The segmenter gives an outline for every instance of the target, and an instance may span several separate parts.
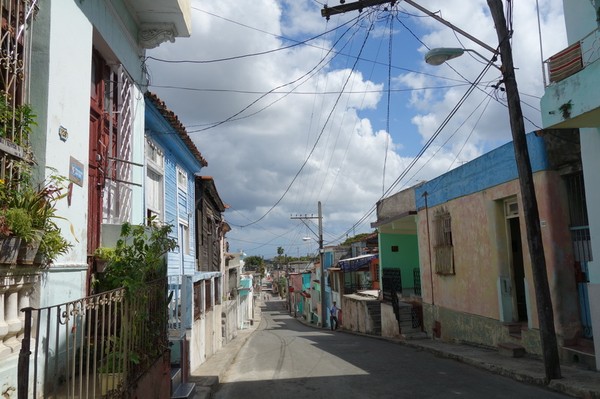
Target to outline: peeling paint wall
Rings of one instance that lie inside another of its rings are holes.
[[[529,337],[539,335],[534,285],[523,217],[518,179],[506,170],[510,165],[512,146],[503,146],[452,172],[424,185],[423,190],[429,189],[435,199],[428,208],[420,207],[418,215],[419,252],[422,278],[422,297],[429,310],[424,311],[425,328],[431,335],[434,321],[441,322],[441,338],[449,340],[456,340],[494,346],[501,340],[510,341],[505,322],[516,322],[515,285],[511,263],[512,254],[505,210],[505,200],[517,200],[519,208],[518,215],[524,272],[527,321],[522,327],[520,343],[531,353],[540,353],[539,342]],[[573,338],[580,327],[572,250],[566,193],[561,176],[555,171],[547,170],[542,140],[529,136],[529,145],[534,144],[536,156],[531,160],[535,170],[534,179],[557,333],[559,341]],[[450,214],[455,273],[450,275],[435,274],[435,214],[442,209]],[[508,294],[501,290],[503,278],[509,283]],[[441,187],[436,196],[434,187]],[[428,240],[428,222],[431,236]],[[429,242],[432,246],[430,259]]]

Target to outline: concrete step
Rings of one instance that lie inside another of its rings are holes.
[[[520,345],[508,342],[502,342],[497,345],[500,354],[505,356],[517,358],[524,356],[526,352],[524,347]]]
[[[562,356],[565,362],[569,363],[577,367],[590,370],[596,370],[596,361],[593,344],[591,347],[584,343],[578,343],[571,345],[562,347]]]
[[[517,338],[521,338],[523,325],[521,324],[523,323],[505,323],[504,325],[508,330],[508,334],[512,337]]]
[[[173,394],[177,387],[181,384],[182,380],[182,374],[181,369],[176,367],[172,367],[171,370],[171,394]]]

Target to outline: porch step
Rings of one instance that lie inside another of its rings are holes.
[[[521,339],[522,335],[522,329],[523,327],[521,323],[505,323],[504,325],[508,330],[508,334],[512,337],[517,339]]]
[[[520,345],[512,343],[506,342],[502,342],[497,345],[500,354],[505,356],[512,357],[516,358],[524,356],[526,352],[524,347]]]
[[[172,367],[171,370],[171,393],[173,394],[174,390],[181,384],[182,380],[182,373],[180,368]]]
[[[193,383],[183,383],[179,385],[179,386],[171,396],[171,399],[189,399],[193,397],[194,392],[195,388],[195,384]]]
[[[194,392],[195,388],[195,383],[190,383],[182,382],[182,372],[180,368],[171,368],[171,399],[187,399],[191,398]]]

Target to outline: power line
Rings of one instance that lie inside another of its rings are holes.
[[[282,195],[275,203],[265,214],[255,221],[246,225],[241,227],[244,227],[255,224],[263,219],[280,203],[291,188],[295,181],[306,165],[308,161],[311,157],[318,144],[331,117],[336,108],[341,97],[341,93],[337,98],[316,140],[310,152],[298,171]],[[355,69],[358,62],[358,57],[342,87],[342,93],[349,80],[352,75],[352,73]],[[360,49],[360,53],[363,51],[369,36],[370,29],[368,29],[364,40],[362,45]]]

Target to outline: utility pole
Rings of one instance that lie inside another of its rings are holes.
[[[532,171],[529,157],[519,93],[515,76],[510,39],[503,10],[502,0],[487,0],[495,26],[499,42],[499,51],[502,62],[502,74],[507,96],[507,101],[516,162],[518,172],[527,239],[531,261],[540,331],[540,336],[545,368],[545,373],[548,380],[561,378],[561,374],[552,303],[548,281],[545,257],[542,240],[540,223]],[[495,54],[494,49],[419,5],[412,0],[404,1],[423,12]],[[328,18],[332,15],[353,10],[361,11],[367,5],[365,0],[360,0],[353,3],[321,9],[322,16]],[[382,0],[369,0],[367,6],[378,5],[389,2],[392,6],[396,1]]]
[[[318,231],[319,257],[320,289],[320,302],[319,311],[321,319],[321,327],[327,327],[327,321],[325,309],[325,284],[324,273],[323,240],[322,211],[321,203],[319,200],[318,205],[318,216],[310,216],[306,215],[302,216],[291,216],[291,219],[297,219],[301,221],[311,232],[315,233],[305,221],[305,219],[318,219]]]
[[[515,155],[518,172],[526,230],[532,269],[540,330],[540,336],[545,367],[546,376],[548,380],[561,378],[561,373],[558,349],[554,323],[553,309],[549,286],[537,203],[533,178],[527,144],[519,93],[515,76],[509,33],[507,27],[501,0],[487,0],[495,26],[499,42],[499,48],[502,64],[502,74],[506,91],[508,108]]]

